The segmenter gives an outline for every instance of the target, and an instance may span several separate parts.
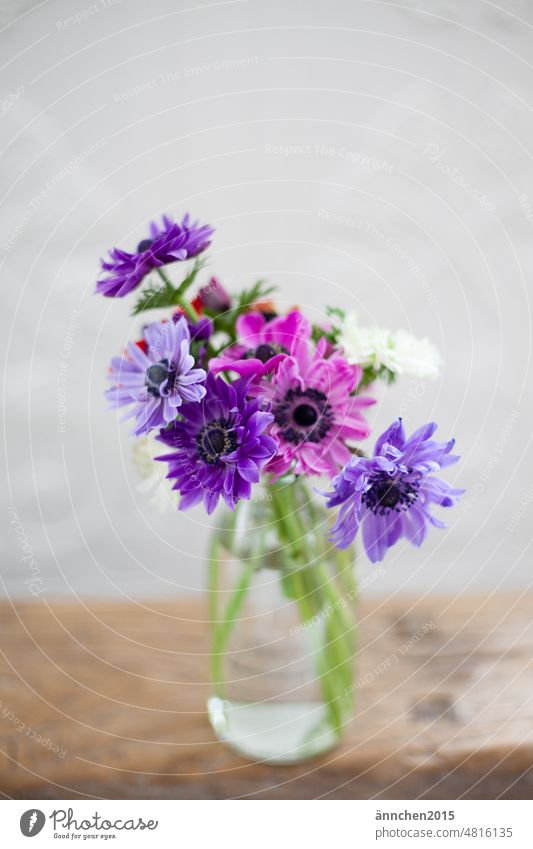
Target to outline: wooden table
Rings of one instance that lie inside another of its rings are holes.
[[[248,763],[215,740],[206,717],[208,635],[204,602],[176,601],[139,603],[50,601],[0,604],[0,791],[12,798],[374,798],[383,799],[532,798],[533,789],[533,596],[494,595],[482,597],[371,600],[360,605],[359,705],[342,747],[317,760],[290,768]]]

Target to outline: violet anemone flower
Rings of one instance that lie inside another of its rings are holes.
[[[214,326],[213,322],[210,318],[203,316],[199,316],[198,320],[194,322],[188,319],[183,310],[179,309],[172,314],[172,321],[176,322],[184,318],[186,319],[191,339],[191,341],[202,341],[207,342],[213,334],[214,330]]]
[[[263,410],[259,399],[247,400],[248,380],[240,378],[231,385],[209,373],[206,383],[207,394],[200,404],[185,404],[180,410],[181,419],[160,433],[158,439],[172,449],[170,453],[154,458],[169,463],[168,479],[175,479],[174,489],[181,493],[180,509],[187,509],[203,500],[207,513],[212,514],[221,496],[232,510],[239,500],[250,498],[252,484],[259,481],[260,472],[276,451],[277,442],[265,432],[272,422],[273,415]]]
[[[188,321],[188,325],[192,340],[197,341],[201,341],[208,342],[214,331],[214,325],[212,320],[206,317],[200,316],[197,322]]]
[[[206,390],[203,384],[206,378],[206,371],[195,367],[195,362],[189,351],[190,336],[186,321],[182,318],[175,323],[171,321],[155,322],[145,327],[143,345],[128,343],[126,356],[113,358],[109,376],[114,385],[105,393],[114,406],[134,405],[124,418],[136,417],[136,426],[133,432],[137,436],[166,425],[175,419],[179,408],[185,402],[197,403],[204,397]]]
[[[216,373],[227,370],[233,371],[242,376],[249,376],[258,380],[264,375],[276,369],[280,362],[291,352],[299,340],[310,340],[311,328],[306,318],[296,309],[286,315],[270,319],[260,312],[250,312],[239,317],[236,323],[238,342],[228,347],[210,363],[210,370]]]
[[[450,454],[455,441],[439,442],[430,439],[438,425],[429,423],[417,430],[410,438],[406,438],[400,417],[377,440],[373,458],[353,457],[333,482],[333,492],[326,493],[328,507],[341,507],[329,538],[340,548],[349,547],[361,526],[365,550],[372,562],[381,561],[389,547],[395,544],[402,536],[415,545],[420,546],[426,536],[428,523],[440,528],[446,526],[429,512],[432,504],[450,508],[465,490],[452,488],[450,484],[431,474],[435,471],[455,463],[460,457]]]
[[[376,402],[372,397],[354,395],[362,374],[360,367],[350,365],[339,355],[324,358],[327,340],[322,337],[314,348],[307,340],[297,340],[293,346],[291,356],[285,356],[271,380],[263,379],[258,387],[258,392],[271,403],[274,420],[271,432],[279,441],[278,452],[266,469],[277,477],[289,471],[298,474],[335,476],[351,455],[345,441],[365,439],[371,430],[361,412]]]
[[[113,248],[109,253],[109,259],[101,261],[101,267],[106,276],[97,281],[96,292],[109,297],[123,297],[138,286],[150,271],[178,261],[183,261],[195,257],[209,246],[214,230],[210,226],[192,222],[187,213],[180,224],[174,222],[167,215],[163,216],[161,226],[151,221],[150,228],[150,237],[140,242],[136,251],[132,253],[118,248]]]

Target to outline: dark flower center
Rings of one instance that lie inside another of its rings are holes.
[[[318,418],[317,410],[311,404],[301,404],[295,408],[293,412],[293,418],[296,423],[297,424],[303,427],[311,426],[315,424]]]
[[[326,395],[318,390],[311,388],[303,390],[298,387],[288,391],[283,401],[275,405],[272,410],[276,424],[282,428],[280,435],[287,441],[297,445],[306,442],[318,443],[326,436],[333,423],[333,412]]]
[[[262,343],[255,349],[250,349],[244,354],[243,359],[259,359],[263,364],[268,362],[272,358],[278,354],[283,353],[288,353],[284,347],[280,345],[272,345],[268,343]]]
[[[146,384],[148,392],[156,397],[160,397],[161,384],[168,379],[168,384],[167,389],[172,390],[174,382],[175,371],[171,368],[167,359],[164,359],[159,362],[151,365],[147,370],[146,375]]]
[[[260,344],[255,351],[255,358],[259,359],[262,363],[266,363],[269,360],[276,355],[276,350],[272,345],[266,344]]]
[[[367,508],[377,515],[386,515],[392,512],[400,513],[410,508],[418,498],[418,491],[419,483],[415,481],[408,481],[401,477],[392,478],[384,473],[376,475],[370,487],[363,495],[363,501]]]
[[[152,244],[153,244],[153,239],[144,239],[138,244],[137,248],[137,252],[140,253],[144,252],[150,249]]]
[[[208,444],[210,449],[213,454],[219,455],[223,452],[226,445],[226,433],[220,428],[214,428],[207,431],[205,435],[205,443]]]
[[[199,452],[204,461],[210,465],[216,464],[221,456],[223,456],[235,450],[237,442],[235,433],[231,425],[227,420],[221,419],[217,419],[207,424],[197,437],[197,443]]]

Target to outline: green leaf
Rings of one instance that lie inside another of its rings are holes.
[[[183,300],[183,296],[195,280],[199,272],[204,266],[206,261],[203,257],[195,261],[189,273],[180,284],[176,287],[170,282],[162,270],[157,269],[159,274],[162,279],[162,284],[157,285],[151,282],[143,289],[134,307],[132,314],[137,315],[147,310],[159,308],[165,308],[182,305]]]
[[[326,330],[318,325],[312,325],[312,339],[315,344],[319,341],[320,338],[326,338],[332,345],[336,345],[338,341],[340,335],[340,331],[337,327],[333,327],[328,330]]]
[[[193,267],[189,273],[177,288],[177,295],[181,298],[194,282],[198,274],[204,267],[207,263],[207,258],[202,257],[195,260]]]
[[[275,285],[268,285],[265,280],[260,279],[248,289],[243,290],[238,297],[236,306],[234,308],[239,314],[256,302],[265,298],[276,290]]]
[[[373,365],[367,365],[363,367],[363,373],[359,388],[367,387],[372,383],[379,379],[384,380],[387,384],[392,385],[396,380],[397,374],[383,365],[376,369]]]
[[[339,307],[326,306],[326,314],[331,317],[335,317],[341,320],[341,322],[345,320],[346,316],[346,311]]]
[[[275,286],[269,285],[263,280],[258,280],[254,284],[237,295],[232,296],[232,302],[235,304],[226,312],[220,315],[204,308],[204,313],[214,321],[215,332],[223,332],[227,334],[230,342],[236,341],[236,322],[239,317],[250,309],[256,302],[265,298],[276,290]]]
[[[175,292],[174,287],[168,287],[166,284],[161,286],[156,286],[151,282],[141,293],[133,309],[132,314],[137,315],[147,310],[152,309],[168,307],[174,305],[174,300]]]

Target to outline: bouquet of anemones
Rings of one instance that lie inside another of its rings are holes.
[[[224,686],[223,656],[257,571],[264,566],[277,568],[285,597],[295,600],[302,624],[327,617],[327,639],[320,649],[319,675],[328,730],[338,733],[346,715],[346,697],[352,694],[350,665],[354,652],[353,633],[342,603],[351,592],[351,561],[338,560],[335,569],[344,582],[344,595],[324,569],[334,549],[349,550],[360,528],[364,547],[371,562],[381,561],[387,549],[403,538],[420,546],[429,526],[445,527],[432,511],[434,506],[451,507],[461,492],[434,474],[459,459],[451,453],[454,441],[434,441],[435,424],[426,424],[407,437],[399,417],[379,436],[369,457],[359,446],[371,433],[364,411],[376,401],[368,393],[377,379],[393,382],[399,375],[434,378],[439,372],[439,356],[429,340],[417,340],[403,330],[392,332],[376,327],[361,327],[355,315],[332,307],[324,324],[312,324],[298,308],[280,314],[271,299],[273,289],[260,282],[236,295],[229,295],[214,276],[197,287],[206,262],[200,256],[210,244],[213,230],[186,217],[178,224],[165,215],[133,253],[115,247],[102,265],[103,273],[96,290],[107,297],[121,297],[140,289],[133,314],[166,308],[166,318],[144,324],[140,338],[111,362],[108,397],[113,406],[127,408],[125,417],[134,419],[133,434],[147,443],[137,453],[147,477],[175,493],[180,511],[201,503],[210,515],[222,499],[233,515],[259,491],[264,521],[276,531],[277,545],[256,542],[238,557],[245,564],[223,613],[214,617],[215,640],[213,670],[217,690],[218,730],[225,722],[225,737],[231,737]],[[172,282],[167,272],[171,265],[195,260],[182,280]],[[232,519],[226,528],[225,548],[235,555],[237,523]],[[327,508],[338,508],[333,527],[324,527],[321,499]],[[217,561],[216,544],[211,551],[211,564]]]

